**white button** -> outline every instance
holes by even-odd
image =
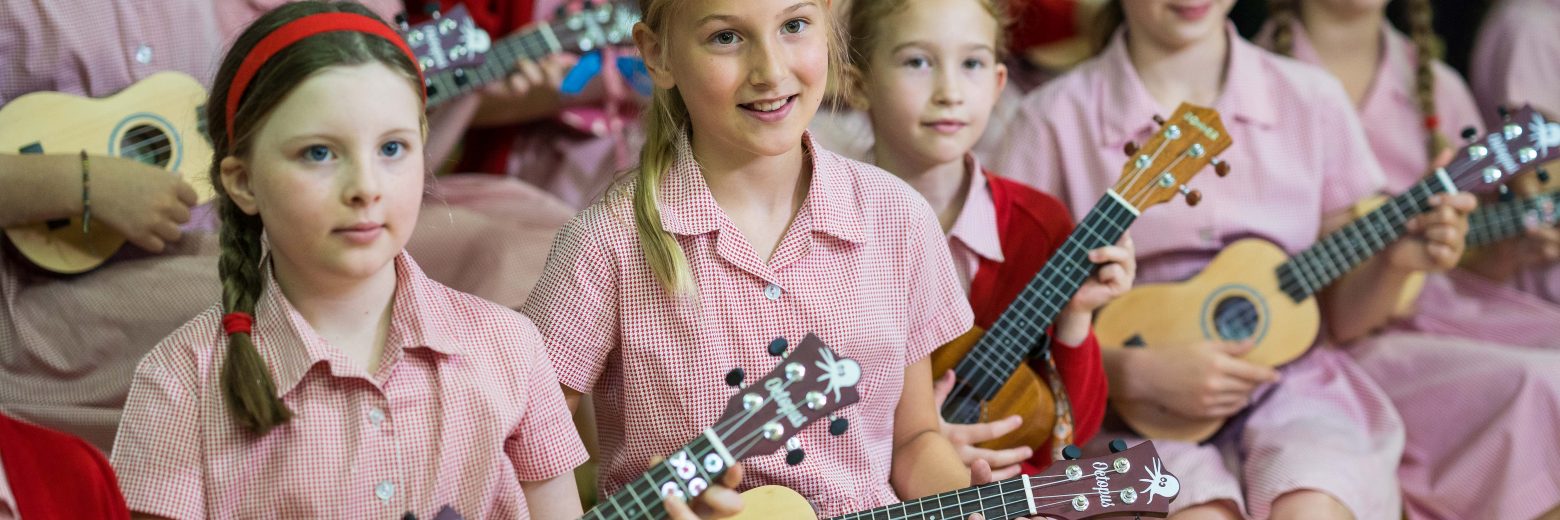
[[[134,59],[139,63],[144,65],[150,63],[153,56],[151,47],[145,44],[141,44],[135,51]]]
[[[388,501],[394,496],[394,484],[389,480],[385,480],[376,485],[374,492],[376,497],[383,501]]]
[[[382,409],[375,407],[369,411],[368,415],[369,419],[373,425],[378,426],[381,424],[385,417],[385,413]]]
[[[770,284],[765,288],[764,293],[765,297],[772,301],[780,298],[782,294],[782,288],[774,284]]]

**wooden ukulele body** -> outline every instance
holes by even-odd
[[[1204,341],[1255,341],[1255,346],[1243,359],[1275,368],[1296,359],[1310,348],[1319,332],[1320,314],[1314,297],[1296,303],[1280,287],[1276,269],[1290,258],[1283,250],[1265,240],[1247,239],[1229,245],[1197,276],[1183,283],[1138,286],[1100,310],[1095,321],[1096,333],[1102,349],[1130,348],[1183,349]],[[1178,415],[1154,405],[1113,399],[1112,406],[1127,424],[1146,438],[1196,442],[1210,437],[1222,424],[1223,420],[1197,420]],[[1255,319],[1231,324],[1231,315],[1254,315]]]
[[[1016,369],[992,399],[983,404],[980,421],[999,420],[1011,415],[1019,415],[1024,423],[1017,429],[1001,437],[978,444],[979,448],[1004,449],[1025,446],[1036,449],[1050,440],[1055,423],[1055,400],[1049,386],[1033,370],[1028,363],[1019,363]],[[940,347],[932,353],[933,373],[935,379],[950,370],[967,355],[985,333],[980,327],[974,327],[969,331]]]
[[[76,154],[84,150],[90,155],[120,157],[141,161],[180,176],[193,187],[200,202],[210,200],[215,193],[207,179],[213,151],[205,136],[200,134],[200,107],[208,98],[204,87],[193,78],[178,72],[161,72],[148,77],[107,98],[93,99],[55,92],[37,92],[18,97],[0,110],[0,151],[7,153]],[[12,227],[4,230],[18,250],[37,266],[59,273],[80,273],[100,265],[122,245],[126,239],[96,218],[85,235],[79,215],[69,220]]]

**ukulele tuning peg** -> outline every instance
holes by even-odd
[[[738,367],[728,372],[725,377],[725,381],[728,386],[740,388],[745,378],[745,373],[742,368]]]
[[[786,455],[786,462],[788,465],[795,466],[801,463],[806,455],[802,449],[790,449]]]
[[[1062,455],[1065,460],[1077,460],[1081,458],[1082,454],[1082,450],[1075,445],[1069,444],[1063,448]]]
[[[1128,446],[1125,440],[1121,439],[1115,439],[1109,442],[1109,448],[1112,453],[1119,453],[1127,450]]]
[[[440,8],[437,2],[432,2],[424,4],[423,9],[424,13],[435,19],[440,18],[441,16]]]
[[[1152,118],[1155,123],[1161,126],[1165,124],[1165,120],[1161,115],[1155,114]]]
[[[1498,188],[1498,199],[1502,202],[1509,202],[1515,199],[1515,193],[1510,190],[1508,186],[1503,185]]]
[[[784,337],[778,337],[771,341],[767,348],[769,355],[778,357],[784,354],[788,346],[788,344]]]
[[[1187,204],[1194,207],[1198,205],[1202,199],[1202,195],[1199,190],[1191,189],[1182,184],[1180,191],[1185,197]]]
[[[1129,141],[1124,145],[1123,150],[1126,156],[1130,157],[1136,154],[1139,150],[1139,146],[1134,142]]]
[[[1477,129],[1472,126],[1468,126],[1463,129],[1460,134],[1462,138],[1466,141],[1473,141],[1477,137],[1478,133]]]
[[[1537,179],[1541,182],[1546,183],[1550,180],[1550,175],[1546,168],[1538,168],[1536,171],[1536,175]]]
[[[834,436],[843,435],[847,430],[849,426],[849,422],[848,419],[841,417],[831,418],[829,426],[829,433]]]
[[[1497,111],[1500,119],[1505,120],[1509,119],[1510,112],[1509,108],[1504,105],[1499,105],[1501,106],[1497,106]]]
[[[1212,161],[1216,175],[1222,178],[1227,176],[1230,172],[1231,168],[1227,162],[1218,158],[1214,158]]]
[[[404,10],[397,13],[394,17],[394,24],[404,32],[410,29],[406,12]]]

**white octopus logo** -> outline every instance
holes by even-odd
[[[1162,471],[1160,459],[1156,457],[1153,461],[1153,466],[1149,471],[1150,478],[1140,479],[1141,482],[1149,483],[1148,487],[1138,493],[1149,495],[1147,503],[1152,503],[1153,496],[1162,496],[1168,499],[1173,499],[1179,494],[1179,481],[1177,477]]]
[[[826,381],[828,385],[826,392],[833,393],[836,402],[840,399],[840,388],[856,386],[860,376],[860,365],[850,358],[835,358],[833,352],[828,350],[821,350],[822,359],[814,364],[823,371],[816,381]]]
[[[1533,132],[1536,143],[1546,152],[1551,148],[1560,147],[1560,122],[1549,122],[1544,120],[1541,116],[1534,114],[1530,129]]]

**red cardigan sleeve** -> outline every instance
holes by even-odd
[[[127,519],[129,514],[112,469],[103,454],[87,443],[75,437],[17,421],[0,413],[0,461],[7,476],[21,518],[32,519],[70,518]]]

